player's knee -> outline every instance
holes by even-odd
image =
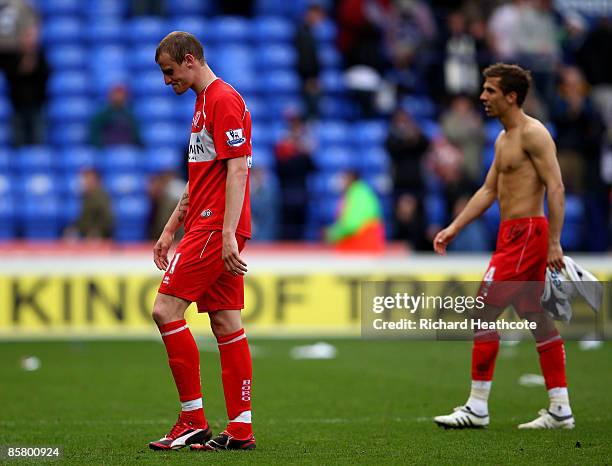
[[[156,304],[153,309],[151,315],[154,321],[159,325],[163,325],[165,322],[167,318],[167,314],[162,306],[160,306]]]

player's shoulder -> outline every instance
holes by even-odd
[[[213,100],[236,99],[243,100],[242,97],[235,88],[228,83],[218,78],[215,82],[213,87],[210,88],[210,97],[207,93],[207,97]]]
[[[550,133],[544,124],[540,120],[526,115],[525,123],[521,127],[521,137],[529,139],[546,137],[550,137]]]

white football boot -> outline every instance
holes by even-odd
[[[446,429],[481,428],[488,426],[489,422],[489,415],[478,415],[471,410],[469,406],[465,405],[454,408],[454,412],[448,415],[436,416],[433,421],[440,426],[446,428]]]
[[[575,426],[575,421],[573,415],[571,414],[567,416],[558,416],[551,413],[545,409],[538,411],[539,417],[532,421],[527,423],[521,424],[517,427],[520,429],[573,429]]]

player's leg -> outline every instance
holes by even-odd
[[[468,399],[465,404],[454,409],[452,414],[434,417],[434,421],[439,425],[446,428],[473,428],[484,427],[489,424],[488,400],[491,388],[495,364],[499,348],[499,333],[495,330],[475,331],[472,350],[471,375],[471,389]],[[489,322],[495,322],[503,310],[487,304],[483,309],[474,311],[471,319]]]
[[[153,309],[152,316],[157,324],[167,352],[169,363],[181,404],[181,411],[178,421],[168,434],[160,439],[149,444],[150,448],[156,450],[177,449],[193,443],[199,443],[207,440],[212,436],[204,415],[201,392],[199,350],[184,318],[184,313],[191,302],[180,298],[158,293]]]
[[[535,339],[541,367],[549,397],[549,410],[541,410],[538,417],[531,422],[519,425],[521,429],[563,428],[570,429],[576,426],[569,400],[566,377],[566,361],[564,343],[551,317],[546,312],[525,312],[524,317],[531,322],[535,323],[536,328],[532,332]]]

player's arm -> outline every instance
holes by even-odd
[[[563,253],[560,242],[560,237],[564,219],[564,187],[556,154],[555,144],[547,129],[542,125],[534,125],[524,130],[522,137],[523,148],[529,155],[540,178],[546,187],[549,222],[548,255],[547,263],[550,268],[560,270],[564,267],[563,258]]]
[[[225,212],[222,234],[223,238],[222,257],[227,270],[237,275],[244,275],[247,271],[246,263],[241,259],[236,238],[236,230],[242,211],[246,188],[248,173],[247,157],[243,156],[234,158],[227,159],[226,197]]]
[[[448,227],[442,230],[435,236],[433,244],[434,250],[439,254],[444,255],[449,244],[463,228],[485,212],[493,203],[497,197],[497,188],[498,174],[495,161],[494,160],[488,172],[484,183],[469,200],[465,207],[455,219],[451,223]]]
[[[166,224],[162,233],[154,248],[154,261],[157,267],[161,270],[165,270],[168,266],[168,251],[173,241],[175,233],[183,223],[186,215],[189,203],[189,182],[187,182],[183,193],[177,205]]]

